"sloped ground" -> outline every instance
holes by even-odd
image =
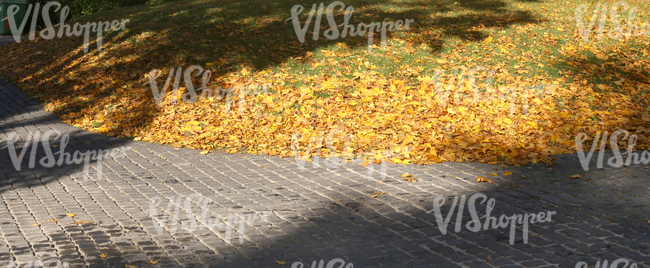
[[[98,135],[63,123],[4,81],[0,81],[0,147],[7,145],[8,134],[14,132],[25,138],[28,133],[56,129],[71,136],[66,152],[81,151],[129,146],[126,157],[104,161],[102,179],[97,179],[96,161],[91,162],[90,179],[83,180],[83,165],[66,165],[44,168],[37,163],[35,168],[28,168],[28,151],[18,172],[14,168],[7,149],[0,150],[0,266],[16,261],[23,268],[31,261],[61,261],[77,267],[289,267],[297,260],[310,265],[312,261],[340,258],[359,267],[573,267],[580,261],[593,265],[598,261],[626,258],[642,267],[650,265],[650,254],[648,181],[650,170],[642,166],[582,170],[576,155],[558,155],[558,165],[548,168],[539,163],[531,168],[470,163],[451,163],[416,166],[388,164],[384,179],[377,164],[364,167],[358,164],[335,168],[316,168],[308,163],[303,172],[292,159],[268,156],[215,153],[203,155],[198,150],[182,149]],[[458,232],[454,231],[456,216],[452,216],[445,236],[439,230],[433,213],[428,213],[436,197],[471,196],[477,193],[496,199],[493,216],[556,211],[549,222],[532,224],[527,243],[523,243],[521,226],[517,227],[514,244],[509,245],[509,229],[487,229],[474,233],[464,227],[471,219],[468,210],[463,210],[463,228]],[[230,237],[226,226],[186,231],[179,226],[193,216],[202,224],[202,203],[195,197],[192,203],[182,204],[175,219],[167,221],[159,234],[151,218],[162,218],[170,200],[187,200],[194,193],[215,202],[205,213],[210,218],[273,211],[266,220],[243,225],[233,224]],[[476,176],[497,172],[494,183],[476,183]],[[417,182],[408,182],[401,177],[405,173],[414,173]],[[450,205],[449,200],[442,208],[443,218],[447,215]],[[476,206],[480,216],[486,211],[484,204]],[[371,179],[366,176],[369,168],[376,169]],[[36,160],[46,155],[40,147]],[[573,174],[582,174],[581,179],[570,179]]]
[[[551,162],[551,155],[574,152],[573,141],[581,131],[593,138],[598,131],[625,129],[638,134],[638,149],[650,149],[650,115],[649,42],[647,36],[611,38],[616,23],[622,24],[621,33],[627,33],[627,12],[621,7],[617,18],[603,17],[604,35],[598,35],[600,20],[587,33],[585,43],[575,19],[578,5],[587,4],[582,20],[586,28],[597,6],[591,1],[522,1],[516,0],[480,1],[355,1],[345,4],[355,7],[350,24],[415,19],[410,30],[388,33],[387,50],[377,47],[367,53],[367,36],[348,37],[330,41],[323,37],[325,16],[319,40],[310,39],[312,27],[308,27],[306,43],[300,43],[290,21],[292,6],[301,1],[275,2],[205,0],[173,2],[161,5],[130,7],[82,18],[69,24],[130,19],[125,31],[105,32],[103,51],[98,53],[94,39],[87,54],[83,53],[81,37],[30,40],[3,48],[0,64],[0,73],[25,89],[31,97],[46,103],[46,109],[67,123],[97,133],[196,149],[224,149],[228,152],[293,156],[291,145],[294,134],[302,133],[301,148],[320,135],[338,131],[333,143],[334,151],[324,150],[320,154],[356,154],[409,146],[410,154],[400,159],[422,164],[445,161],[497,161],[512,164]],[[148,81],[148,73],[155,68],[163,70],[157,83],[160,91],[171,68],[187,68],[195,64],[213,72],[208,88],[249,86],[272,83],[268,93],[245,97],[246,105],[239,101],[239,91],[235,91],[231,110],[227,112],[225,100],[212,99],[190,104],[182,102],[172,105],[171,87],[161,108],[156,105]],[[626,3],[637,10],[631,25],[639,26],[650,21],[648,1],[637,0]],[[476,84],[466,79],[470,69],[479,65],[494,71],[494,84],[487,87],[487,72],[476,73]],[[447,84],[456,68],[465,68],[465,78],[458,84]],[[344,135],[354,135],[348,151],[344,148]],[[437,68],[445,71],[437,82],[433,80]],[[532,92],[526,88],[545,86],[545,90]],[[479,101],[472,101],[477,90],[483,95]],[[344,14],[336,12],[335,21],[343,21]],[[317,154],[320,148],[312,148],[306,156]],[[192,80],[196,87],[201,84],[199,75]],[[299,17],[302,24],[306,21],[306,11]],[[181,82],[181,94],[186,90]]]

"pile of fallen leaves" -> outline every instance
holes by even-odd
[[[318,154],[326,156],[354,154],[408,147],[408,153],[399,155],[393,162],[422,164],[445,161],[503,161],[510,164],[549,162],[554,154],[573,153],[576,134],[583,132],[593,138],[598,131],[626,129],[638,135],[637,149],[649,148],[650,124],[650,79],[647,72],[649,45],[630,47],[624,42],[609,45],[580,43],[579,34],[564,30],[567,41],[559,45],[555,36],[539,36],[558,48],[559,55],[550,57],[542,66],[560,64],[577,68],[569,70],[553,70],[560,74],[558,79],[546,74],[530,75],[528,61],[534,60],[529,52],[517,51],[514,43],[531,37],[521,33],[531,25],[516,25],[512,35],[490,38],[485,41],[471,44],[460,43],[456,52],[430,55],[415,62],[397,59],[422,49],[420,41],[430,33],[425,24],[408,36],[394,37],[386,52],[376,47],[373,53],[341,43],[265,68],[256,68],[242,60],[240,67],[230,65],[228,58],[248,50],[217,48],[211,58],[221,58],[201,66],[214,71],[208,88],[245,86],[272,83],[268,93],[249,95],[235,91],[229,109],[225,99],[209,98],[195,103],[173,102],[170,88],[161,107],[156,106],[149,86],[144,84],[151,69],[161,69],[163,74],[157,81],[160,88],[171,67],[189,67],[205,57],[208,52],[194,48],[216,44],[199,36],[192,37],[191,45],[184,44],[187,36],[170,36],[163,30],[153,33],[146,30],[152,25],[133,16],[131,27],[123,32],[107,34],[103,51],[83,54],[82,39],[73,37],[49,40],[25,41],[0,48],[0,73],[15,82],[32,97],[46,102],[45,108],[69,124],[106,135],[205,150],[222,149],[230,153],[241,152],[292,157],[296,148],[304,156]],[[454,68],[472,68],[480,64],[495,70],[496,85],[484,92],[480,100],[473,99],[477,84],[465,80],[457,84],[447,84]],[[376,67],[364,60],[371,57],[378,58],[399,66],[399,71],[388,74],[375,71]],[[312,74],[291,69],[295,63],[317,67],[339,66],[343,71]],[[446,71],[438,80],[417,65],[426,62],[444,63]],[[206,34],[238,39],[237,32],[227,27],[214,28]],[[484,51],[486,58],[464,58],[460,53],[471,45]],[[518,64],[495,63],[488,55],[505,54]],[[548,85],[543,95],[520,89],[541,84]],[[614,84],[594,82],[594,74]],[[606,63],[589,61],[585,55],[593,55]],[[146,44],[164,47],[164,52],[150,48]],[[280,46],[285,48],[299,45],[293,41]],[[182,82],[178,99],[185,89]],[[333,146],[326,146],[329,135]],[[201,85],[197,77],[192,84]]]

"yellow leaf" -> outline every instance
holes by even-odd
[[[56,219],[49,219],[48,222],[57,222],[60,220]]]
[[[492,42],[493,41],[493,37],[491,36],[487,38],[483,41],[485,44],[488,44]]]
[[[34,223],[33,226],[40,226],[40,224],[36,223]]]
[[[138,268],[136,266],[125,264],[125,268]]]
[[[362,166],[367,167],[370,163],[366,158],[362,164]]]
[[[493,184],[493,183],[494,182],[489,179],[485,177],[479,176],[477,176],[476,182],[478,183],[483,182],[487,182]]]
[[[109,257],[105,254],[103,253],[98,256],[102,258],[106,258]]]
[[[67,213],[66,216],[71,217],[75,217],[76,215],[71,213]]]
[[[277,264],[282,265],[286,264],[286,262],[282,261],[276,261]]]
[[[209,152],[209,150],[205,150],[199,153],[202,155],[207,155]]]
[[[370,197],[375,198],[379,197],[377,196],[379,195],[373,195]]]
[[[503,173],[504,176],[510,175],[514,174],[513,173],[509,171],[505,171],[504,175]]]
[[[574,179],[578,179],[581,178],[581,175],[575,174],[570,176],[572,177],[570,178]]]
[[[158,261],[150,261],[147,263],[152,264],[157,264]]]
[[[406,180],[410,182],[416,182],[416,180],[414,179],[418,178],[411,174],[403,174],[402,176],[404,180]]]
[[[91,223],[91,221],[83,221],[80,220],[73,222],[77,224],[82,224]]]
[[[598,89],[605,90],[606,90],[613,88],[607,85],[602,84],[598,84],[597,87]]]

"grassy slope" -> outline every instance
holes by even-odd
[[[306,43],[300,43],[288,18],[293,4],[310,4],[297,1],[243,1],[203,0],[124,8],[80,18],[80,22],[131,19],[126,31],[105,33],[103,52],[96,51],[94,39],[89,54],[83,54],[82,37],[65,37],[61,39],[26,41],[1,48],[0,72],[21,86],[34,98],[47,102],[46,108],[68,123],[96,132],[200,149],[225,148],[228,152],[245,151],[292,156],[291,139],[294,133],[302,132],[301,149],[313,138],[341,129],[333,141],[339,152],[343,147],[343,133],[355,135],[350,149],[355,153],[399,146],[412,148],[410,158],[419,163],[446,161],[505,161],[509,163],[548,161],[548,155],[570,152],[576,133],[585,132],[592,137],[600,130],[628,129],[640,134],[638,148],[648,148],[650,131],[648,37],[634,37],[629,40],[604,39],[583,43],[574,20],[575,8],[584,2],[590,5],[585,20],[590,19],[594,8],[589,2],[500,0],[488,1],[350,1],[345,4],[355,7],[352,23],[412,19],[416,21],[410,31],[389,33],[389,48],[385,51],[378,47],[369,54],[366,49],[367,37],[348,37],[330,41],[322,36],[327,20],[323,17],[320,39],[311,40],[313,22],[306,35]],[[212,70],[211,88],[273,83],[268,94],[246,97],[248,103],[241,110],[237,101],[227,114],[224,100],[210,100],[193,104],[171,104],[169,92],[164,107],[156,107],[145,76],[151,69],[163,69],[157,84],[161,87],[171,67],[188,67],[195,64]],[[468,68],[484,66],[495,71],[496,84],[480,102],[470,102],[470,83],[464,83],[460,89],[449,88],[450,97],[444,106],[430,82],[436,68],[446,70],[443,81],[447,81],[455,68]],[[627,1],[640,10],[636,22],[650,22],[649,4],[642,0]],[[521,91],[527,86],[554,85],[542,94]],[[517,89],[512,99],[499,98],[507,88]],[[476,80],[480,89],[485,87],[483,75]],[[343,13],[336,13],[337,22],[343,21]],[[613,27],[609,20],[604,29]]]

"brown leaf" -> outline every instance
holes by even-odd
[[[573,174],[575,175],[571,175],[572,180],[573,179],[577,179],[581,178],[581,175],[577,174]]]

